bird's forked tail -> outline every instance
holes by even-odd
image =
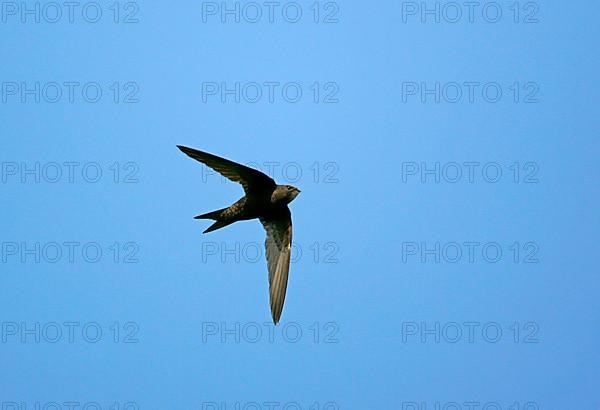
[[[221,219],[222,213],[228,208],[225,208],[207,213],[194,217],[194,219],[211,219],[217,221],[202,233],[208,233],[226,226],[234,222],[229,220]]]

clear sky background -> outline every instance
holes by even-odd
[[[0,104],[1,215],[0,310],[0,401],[6,406],[77,402],[91,409],[213,409],[267,409],[271,401],[283,409],[396,409],[469,408],[468,402],[490,409],[595,409],[599,407],[598,196],[598,28],[595,2],[498,2],[503,16],[494,24],[496,9],[479,4],[471,18],[465,5],[457,22],[456,8],[442,1],[439,18],[414,9],[421,3],[381,2],[299,3],[303,17],[295,24],[295,7],[276,7],[270,23],[268,6],[255,24],[256,7],[240,2],[240,22],[201,2],[146,2],[134,4],[101,2],[102,17],[94,24],[96,8],[80,3],[69,22],[69,9],[40,3],[39,23],[18,4],[3,2],[0,29],[2,100]],[[296,250],[281,325],[270,327],[266,265],[261,250],[265,235],[258,221],[240,223],[207,235],[200,234],[209,224],[191,217],[228,205],[241,196],[241,188],[214,175],[175,148],[180,143],[266,169],[272,162],[275,180],[299,186],[303,193],[291,204]],[[234,89],[239,82],[239,103],[221,88]],[[271,99],[267,83],[279,83]],[[303,96],[293,104],[298,88]]]

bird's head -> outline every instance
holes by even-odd
[[[297,188],[293,186],[289,185],[278,185],[274,191],[272,195],[272,202],[281,202],[287,204],[294,200],[301,191]]]

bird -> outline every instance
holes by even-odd
[[[291,214],[288,204],[294,200],[301,191],[296,187],[289,185],[279,185],[269,176],[257,170],[218,156],[181,145],[176,145],[180,150],[190,157],[206,165],[230,180],[242,185],[245,195],[235,203],[225,208],[195,216],[195,219],[206,219],[216,221],[203,232],[205,234],[222,228],[239,221],[259,219],[266,232],[265,246],[268,271],[270,307],[273,321],[275,325],[279,323],[284,305],[287,287],[291,256],[292,234],[292,223]]]

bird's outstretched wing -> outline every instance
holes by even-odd
[[[292,236],[292,228],[291,215],[289,210],[286,206],[286,211],[284,215],[275,219],[260,219],[267,233],[267,238],[265,243],[267,260],[269,275],[269,284],[270,304],[273,320],[276,325],[279,322],[283,308],[286,294],[290,264]]]
[[[254,169],[214,155],[183,146],[178,145],[177,147],[188,156],[208,166],[227,178],[242,185],[246,193],[265,191],[274,189],[276,185],[275,181],[264,173]]]

